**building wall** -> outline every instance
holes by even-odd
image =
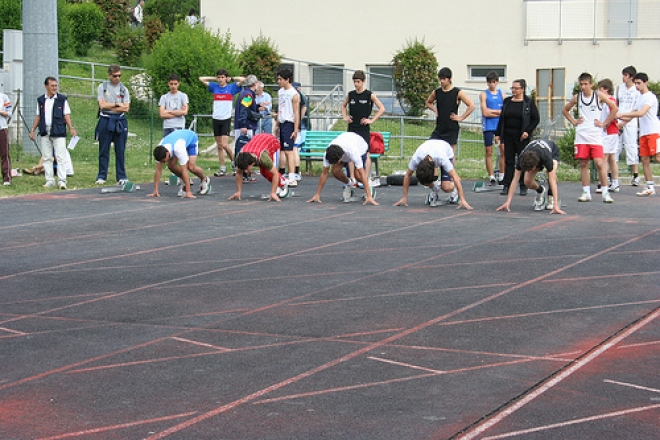
[[[468,65],[507,65],[507,80],[502,86],[507,87],[514,78],[526,78],[533,88],[537,68],[565,67],[567,82],[572,83],[582,71],[589,71],[599,79],[610,77],[616,85],[621,79],[620,71],[624,66],[633,65],[639,70],[647,72],[652,80],[660,80],[660,38],[634,41],[629,45],[627,40],[570,41],[530,41],[525,45],[525,3],[521,0],[466,0],[454,2],[431,0],[411,0],[407,2],[386,2],[379,0],[350,1],[346,0],[309,0],[305,1],[281,0],[275,3],[256,0],[249,16],[237,11],[229,19],[227,3],[214,0],[201,0],[201,14],[206,17],[207,27],[224,32],[229,30],[233,41],[239,47],[261,33],[275,42],[283,56],[319,63],[340,64],[349,69],[365,69],[366,65],[390,63],[394,53],[416,38],[433,47],[440,66],[448,66],[454,71],[454,83],[459,86],[482,87],[483,81],[469,81]],[[587,28],[593,24],[593,16],[586,14],[583,19],[579,16],[571,17],[581,27],[581,20]],[[296,77],[304,80],[305,75],[297,72]],[[248,26],[248,16],[255,18]],[[543,23],[543,17],[533,21]]]

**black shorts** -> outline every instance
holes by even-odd
[[[231,124],[231,118],[223,120],[219,120],[213,119],[213,126],[214,136],[229,136],[230,132]]]
[[[290,139],[294,131],[294,122],[283,122],[279,124],[279,131],[281,150],[284,151],[292,151],[294,147],[294,140]]]

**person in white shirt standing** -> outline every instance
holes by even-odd
[[[639,71],[634,78],[634,83],[641,95],[633,112],[621,113],[617,116],[621,119],[630,120],[633,118],[639,118],[640,139],[639,142],[639,152],[647,185],[647,188],[636,194],[642,197],[655,195],[654,184],[650,160],[655,156],[656,160],[660,159],[657,155],[659,151],[658,144],[660,141],[660,121],[657,116],[658,112],[658,97],[648,89],[648,75]]]
[[[6,94],[0,93],[0,158],[3,180],[3,184],[7,186],[11,185],[11,164],[9,151],[8,134],[8,123],[11,113],[12,104]]]
[[[638,175],[639,154],[638,137],[638,122],[637,118],[633,118],[627,121],[620,120],[617,125],[620,131],[620,140],[619,153],[624,149],[626,154],[626,164],[630,166],[633,177],[631,181],[632,186],[638,186],[640,182]],[[634,78],[637,72],[634,66],[627,66],[622,71],[622,76],[623,84],[617,87],[615,94],[616,102],[620,112],[625,113],[634,111],[640,94],[634,83]]]
[[[66,95],[58,94],[58,81],[53,77],[47,77],[44,83],[47,93],[37,98],[38,105],[32,128],[29,134],[30,139],[34,140],[36,129],[41,137],[40,146],[43,162],[46,181],[44,188],[55,188],[53,160],[53,150],[58,163],[57,172],[59,189],[67,189],[66,165],[68,161],[66,147],[66,129],[67,125],[72,136],[76,136],[76,132],[72,125],[70,116],[71,112]]]

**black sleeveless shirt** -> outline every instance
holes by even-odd
[[[458,98],[459,88],[455,87],[446,92],[440,87],[435,90],[436,103],[436,107],[438,115],[436,119],[436,126],[431,136],[432,139],[441,139],[453,145],[457,143],[459,128],[459,123],[450,119],[451,113],[458,114]]]

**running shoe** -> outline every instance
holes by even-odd
[[[584,190],[582,194],[578,199],[578,201],[581,202],[590,202],[592,199],[591,195],[589,192],[585,191]]]

